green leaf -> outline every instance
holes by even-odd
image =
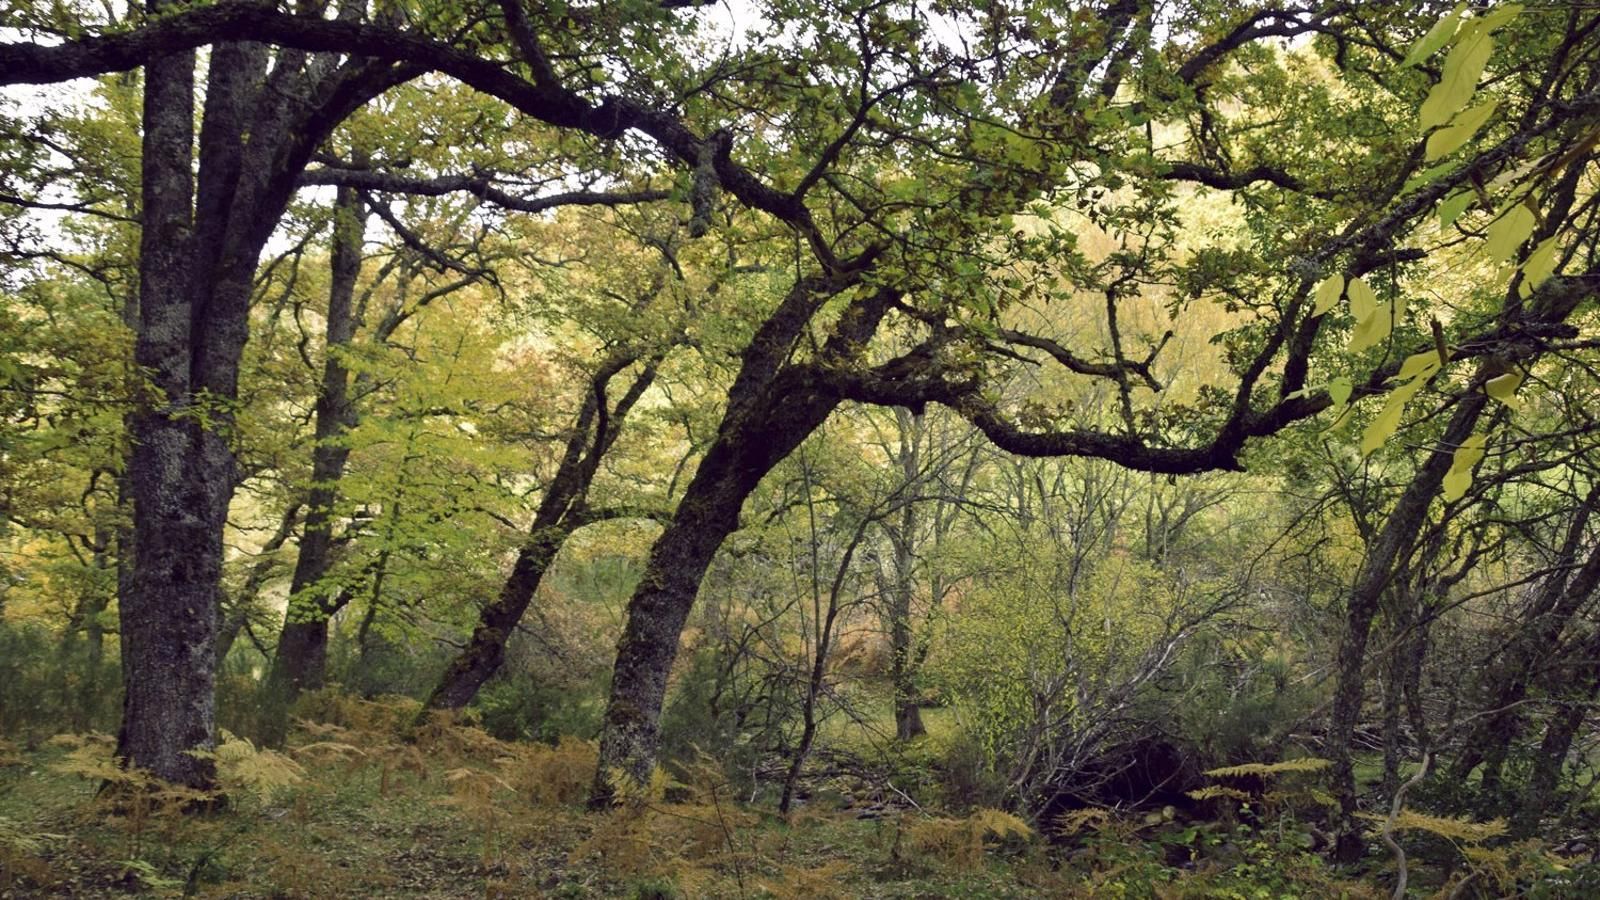
[[[1353,392],[1353,385],[1350,378],[1341,376],[1330,381],[1327,388],[1330,397],[1336,407],[1342,407],[1347,404]]]
[[[1358,353],[1375,346],[1389,337],[1396,315],[1389,302],[1385,301],[1378,304],[1372,313],[1358,323],[1353,333],[1349,348],[1349,353]]]
[[[1426,377],[1438,371],[1441,366],[1441,360],[1436,349],[1429,350],[1409,356],[1402,364],[1397,377],[1403,380],[1408,380],[1418,377]]]
[[[1484,456],[1487,436],[1483,434],[1476,434],[1469,437],[1455,450],[1450,468],[1443,480],[1443,493],[1445,501],[1452,502],[1464,496],[1471,482],[1472,470]]]
[[[1375,294],[1369,285],[1362,279],[1358,277],[1350,280],[1347,291],[1350,301],[1350,310],[1353,317],[1359,322],[1366,319],[1377,308],[1378,302]]]
[[[1525,377],[1519,372],[1510,372],[1491,379],[1485,384],[1485,391],[1492,398],[1510,407],[1516,407],[1515,393]]]
[[[1558,235],[1553,235],[1538,244],[1523,265],[1524,280],[1521,285],[1523,296],[1527,296],[1554,273],[1556,262],[1556,252],[1558,248]]]
[[[1345,280],[1342,275],[1337,273],[1327,277],[1317,286],[1315,294],[1315,302],[1312,313],[1313,316],[1320,316],[1332,309],[1344,292]]]
[[[1488,227],[1486,249],[1490,259],[1496,262],[1502,262],[1510,258],[1521,244],[1531,235],[1536,224],[1536,217],[1532,209],[1524,203],[1518,203],[1505,212]]]
[[[1382,410],[1368,427],[1363,436],[1361,451],[1364,456],[1369,455],[1381,447],[1398,429],[1406,405],[1421,389],[1428,379],[1424,378],[1414,379],[1398,388],[1391,394]]]
[[[1458,114],[1449,127],[1440,129],[1429,136],[1426,146],[1426,157],[1429,162],[1451,154],[1467,142],[1484,124],[1492,115],[1499,103],[1495,99],[1489,101]]]
[[[1448,229],[1473,203],[1477,196],[1471,189],[1464,189],[1451,195],[1441,202],[1438,211],[1441,229]]]
[[[1523,4],[1511,3],[1506,3],[1495,8],[1491,11],[1470,23],[1485,33],[1491,33],[1502,27],[1519,14],[1524,8]]]
[[[1402,68],[1414,66],[1443,47],[1455,34],[1468,4],[1463,3],[1457,6],[1455,10],[1441,19],[1420,39],[1414,44],[1401,64]]]
[[[1401,190],[1401,194],[1408,194],[1415,189],[1431,183],[1438,178],[1459,168],[1461,164],[1457,161],[1445,161],[1413,176],[1406,181]]]
[[[1424,129],[1431,129],[1446,122],[1471,99],[1480,77],[1493,50],[1494,41],[1485,29],[1476,28],[1462,38],[1446,57],[1440,81],[1433,87],[1421,108],[1421,124]]]

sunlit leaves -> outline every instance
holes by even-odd
[[[1398,429],[1405,407],[1427,382],[1427,375],[1417,377],[1395,389],[1389,396],[1383,408],[1364,433],[1361,445],[1362,455],[1370,455],[1381,447]]]
[[[1456,115],[1450,125],[1435,132],[1429,137],[1426,146],[1426,156],[1429,161],[1435,160],[1454,152],[1471,139],[1493,114],[1499,101],[1490,100]]]
[[[1515,394],[1523,380],[1523,374],[1519,372],[1510,372],[1491,378],[1485,385],[1485,392],[1492,398],[1508,406],[1515,406],[1516,402]]]
[[[1526,239],[1531,235],[1537,223],[1537,219],[1532,209],[1525,203],[1517,203],[1505,212],[1487,228],[1485,251],[1493,262],[1503,262],[1509,259]]]
[[[1473,191],[1464,189],[1456,192],[1445,199],[1438,208],[1438,213],[1441,229],[1448,229],[1455,223],[1466,210],[1470,208],[1476,199],[1476,195]]]
[[[1353,384],[1350,378],[1342,376],[1330,381],[1327,388],[1330,398],[1336,407],[1343,407],[1348,403],[1353,391]]]
[[[1433,87],[1421,108],[1421,124],[1425,130],[1443,124],[1469,101],[1476,89],[1478,81],[1493,51],[1494,41],[1485,28],[1468,28],[1462,38],[1447,56],[1440,81]]]
[[[1553,274],[1556,264],[1556,254],[1558,247],[1558,236],[1554,235],[1539,243],[1524,263],[1522,268],[1524,279],[1521,285],[1522,294],[1526,297]]]
[[[1462,2],[1453,11],[1434,24],[1426,34],[1413,45],[1401,65],[1405,67],[1415,66],[1447,44],[1455,35],[1468,5]]]
[[[1372,288],[1361,278],[1355,278],[1350,281],[1347,291],[1350,301],[1350,310],[1352,315],[1358,323],[1368,318],[1377,309],[1378,301]]]
[[[1403,380],[1408,380],[1421,376],[1430,375],[1441,367],[1441,358],[1435,350],[1430,349],[1410,356],[1403,361],[1398,377]]]
[[[1312,315],[1317,316],[1323,315],[1333,308],[1343,294],[1346,281],[1342,275],[1337,273],[1328,277],[1318,284],[1315,293],[1315,300]]]
[[[1476,434],[1467,438],[1454,452],[1451,466],[1443,480],[1443,495],[1446,502],[1452,502],[1463,497],[1471,482],[1472,470],[1484,456],[1487,436],[1483,434]]]

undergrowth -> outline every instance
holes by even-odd
[[[61,735],[30,751],[0,742],[0,895],[327,897],[949,897],[1383,897],[1381,870],[1356,881],[1324,866],[1299,828],[1088,808],[1039,825],[992,807],[959,814],[909,804],[867,813],[823,791],[785,818],[736,794],[735,783],[717,760],[705,754],[642,785],[622,785],[616,807],[596,813],[584,807],[598,756],[595,743],[568,737],[553,744],[505,741],[442,714],[418,721],[416,703],[400,699],[363,700],[323,691],[303,701],[289,747],[274,751],[226,733],[214,752],[220,795],[162,784],[114,760],[112,738],[102,734]],[[1483,830],[1457,833],[1459,869],[1437,886],[1458,886],[1469,874],[1483,888],[1522,882],[1547,857],[1531,846],[1493,846]],[[1317,793],[1306,780],[1292,789],[1216,794],[1210,802],[1292,805]],[[1305,763],[1264,771],[1212,773],[1309,778],[1316,766]],[[1408,814],[1400,828],[1431,830],[1421,815]]]

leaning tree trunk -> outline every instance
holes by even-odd
[[[643,576],[631,599],[619,641],[590,805],[607,806],[622,783],[648,784],[656,764],[662,704],[681,635],[707,567],[727,536],[735,529],[744,502],[767,473],[825,421],[840,401],[837,396],[820,390],[787,363],[794,344],[823,300],[849,285],[808,278],[799,280],[746,347],[718,434],[690,482],[671,522],[652,546]],[[822,358],[838,364],[863,347],[898,294],[884,290],[851,303],[824,348]]]
[[[1472,390],[1463,397],[1435,447],[1401,496],[1366,555],[1347,604],[1344,630],[1336,659],[1337,679],[1327,738],[1334,793],[1339,804],[1335,854],[1340,861],[1352,862],[1361,856],[1363,843],[1357,818],[1357,798],[1352,741],[1362,708],[1366,646],[1382,596],[1394,578],[1394,567],[1414,543],[1431,504],[1452,461],[1454,449],[1471,434],[1488,400],[1482,390]]]
[[[1495,668],[1490,695],[1484,707],[1492,712],[1463,742],[1464,749],[1452,768],[1452,778],[1464,779],[1481,763],[1483,767],[1481,785],[1486,794],[1498,792],[1508,747],[1521,729],[1521,703],[1527,696],[1529,687],[1575,614],[1587,603],[1600,584],[1600,543],[1595,544],[1578,572],[1554,574],[1535,600],[1522,632],[1512,639],[1506,653],[1504,664]],[[1576,549],[1588,517],[1588,501],[1576,519],[1558,566],[1570,566],[1575,560]]]
[[[1550,718],[1525,791],[1513,816],[1512,836],[1522,840],[1534,836],[1553,802],[1573,743],[1600,690],[1600,669],[1592,661],[1583,667],[1588,670],[1575,680],[1581,686],[1562,693],[1563,703]],[[1591,660],[1600,652],[1600,642],[1591,641],[1586,649]]]
[[[506,645],[567,537],[585,522],[584,502],[604,454],[613,445],[625,418],[654,380],[662,354],[650,358],[613,410],[605,410],[606,389],[613,378],[635,362],[636,357],[625,352],[612,355],[600,365],[590,384],[556,472],[542,498],[527,539],[496,599],[482,609],[466,648],[450,664],[419,715],[419,720],[430,710],[457,710],[465,707],[503,663]]]
[[[599,766],[592,796],[595,806],[610,802],[619,775],[637,784],[648,784],[656,762],[660,714],[680,636],[708,565],[728,535],[735,529],[743,504],[761,479],[824,421],[839,401],[829,396],[790,396],[782,402],[784,413],[743,427],[724,428],[707,454],[681,500],[673,520],[653,546],[639,586],[630,601],[626,623],[618,644],[612,686],[602,732]]]

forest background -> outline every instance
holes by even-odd
[[[1582,896],[1598,883],[1593,705],[1600,692],[1600,555],[1595,408],[1600,12],[1579,3],[1030,3],[971,6],[886,2],[308,3],[153,3],[148,7],[14,3],[0,13],[0,86],[0,143],[0,890],[243,894],[983,896]]]

